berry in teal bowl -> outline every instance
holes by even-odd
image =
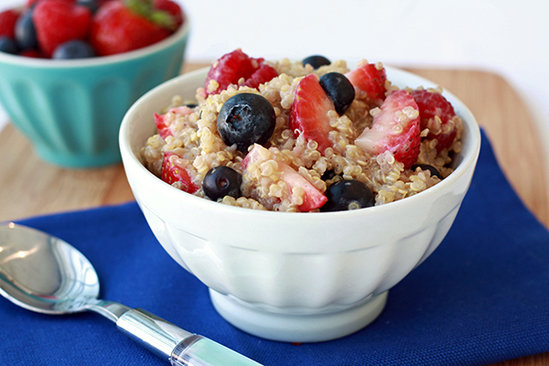
[[[0,38],[9,44],[15,44],[15,48],[0,51],[0,102],[14,126],[30,140],[36,152],[43,160],[63,167],[86,168],[103,166],[119,162],[121,158],[118,142],[119,127],[126,110],[144,93],[165,81],[174,77],[180,72],[189,35],[189,22],[180,8],[169,8],[175,3],[165,0],[109,1],[97,3],[98,7],[91,8],[62,0],[38,0],[34,5],[0,11],[0,18],[8,11],[15,14],[14,29],[5,32],[0,26]],[[130,3],[138,3],[145,7],[138,11],[132,9]],[[65,27],[63,22],[80,25]],[[147,17],[151,18],[160,19],[158,25]],[[54,21],[59,23],[51,30]]]

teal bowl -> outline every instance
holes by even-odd
[[[65,60],[37,59],[12,55],[0,52],[0,101],[14,126],[30,140],[37,154],[44,160],[59,166],[75,168],[92,168],[116,163],[121,160],[118,139],[119,127],[126,111],[144,93],[165,81],[179,75],[189,35],[189,23],[188,16],[182,27],[167,39],[145,48],[117,55],[76,60]]]

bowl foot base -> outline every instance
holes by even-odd
[[[210,289],[210,296],[213,304],[218,313],[234,326],[250,334],[267,339],[286,342],[317,342],[326,341],[346,336],[361,329],[375,320],[382,311],[386,303],[387,291],[371,298],[366,302],[337,312],[299,315],[269,312],[237,299],[219,293]]]

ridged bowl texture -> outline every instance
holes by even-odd
[[[118,143],[118,133],[123,116],[128,109],[140,96],[161,83],[178,75],[180,71],[189,35],[188,18],[183,27],[166,39],[149,47],[117,55],[76,60],[37,59],[0,53],[0,102],[10,118],[10,122],[30,140],[36,152],[42,159],[59,166],[79,168],[95,167],[120,162],[120,151]]]
[[[185,193],[165,183],[147,170],[140,161],[139,151],[149,136],[156,133],[152,115],[162,109],[175,93],[191,99],[197,86],[202,86],[207,70],[200,70],[174,79],[148,93],[134,104],[125,117],[120,130],[120,143],[124,167],[133,192],[156,238],[174,260],[208,286],[215,294],[228,297],[244,308],[267,314],[277,314],[293,321],[298,317],[337,313],[363,304],[390,289],[430,255],[442,241],[453,223],[470,183],[480,150],[480,132],[474,117],[464,104],[451,94],[443,92],[464,122],[463,150],[457,157],[455,171],[440,183],[414,196],[384,205],[349,211],[314,213],[298,213],[259,211],[225,205]],[[268,324],[242,325],[243,329],[267,338],[290,341],[314,341],[327,339],[288,336],[279,330],[268,332],[278,322],[272,317]],[[388,79],[400,87],[435,86],[432,82],[398,69],[387,67]],[[238,327],[244,317],[236,316],[233,321]],[[233,310],[224,309],[227,318]]]

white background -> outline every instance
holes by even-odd
[[[239,47],[252,56],[270,58],[290,57],[298,59],[311,54],[323,54],[330,58],[357,61],[363,58],[395,65],[454,67],[484,69],[499,73],[518,91],[531,111],[546,149],[546,160],[549,166],[549,31],[549,2],[541,0],[491,0],[487,1],[477,0],[444,1],[430,0],[391,1],[353,0],[309,1],[287,0],[270,1],[248,0],[180,0],[184,5],[192,21],[192,32],[186,61],[210,61],[229,51]],[[0,0],[0,6],[4,7],[16,0]]]

